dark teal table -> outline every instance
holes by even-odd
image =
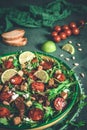
[[[83,85],[84,90],[87,95],[87,26],[85,26],[82,30],[81,28],[80,34],[77,36],[71,36],[67,38],[68,39],[62,41],[58,44],[56,44],[57,50],[54,52],[49,54],[59,58],[69,65],[72,69],[74,67],[73,63],[79,63],[79,66],[75,68],[75,71],[81,81],[81,82]],[[17,47],[9,46],[5,44],[4,45],[2,41],[0,41],[0,56],[5,54],[8,53],[24,50],[23,51],[29,50],[30,51],[38,51],[42,52],[40,48],[43,43],[48,40],[50,40],[49,36],[50,30],[49,28],[26,28],[20,27],[23,28],[26,32],[25,36],[28,38],[28,42],[26,46],[22,47]],[[87,21],[87,16],[84,12],[84,15],[82,15],[74,13],[70,16],[62,21],[59,21],[55,23],[55,25],[58,24],[60,25],[67,24],[72,21],[78,21],[82,19],[85,19],[83,20]],[[72,43],[75,47],[75,55],[74,55],[76,59],[74,60],[72,60],[72,55],[66,52],[61,49],[62,45],[68,42],[68,41],[72,41]],[[85,121],[87,123],[87,106],[85,106],[83,110],[81,112],[78,118],[77,117],[77,122],[81,120],[81,121]],[[70,127],[69,130],[87,130],[87,124],[86,125],[82,127],[77,129],[74,127]],[[56,125],[56,128],[55,126],[46,130],[58,130]],[[85,77],[83,79],[80,74],[80,73],[84,73]],[[71,60],[67,61],[65,60],[66,56],[67,57]],[[77,43],[79,43],[82,45],[79,47],[77,46]],[[82,49],[82,51],[78,51],[78,48],[83,48]],[[62,57],[60,57],[61,54],[65,55]],[[3,5],[4,5],[4,3],[0,3]],[[32,2],[34,2],[33,0]]]

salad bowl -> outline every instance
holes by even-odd
[[[60,124],[68,115],[72,110],[77,100],[80,93],[80,89],[78,80],[76,75],[74,71],[67,65],[64,62],[57,58],[50,55],[41,53],[39,52],[34,52],[26,51],[24,52],[17,52],[12,54],[8,54],[0,57],[0,128],[13,129],[19,129],[38,130],[42,130],[52,126],[56,124],[56,123]]]

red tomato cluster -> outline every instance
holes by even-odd
[[[81,26],[84,26],[85,23],[84,20],[80,20],[78,24],[78,26],[75,22],[71,22],[69,25],[65,25],[61,26],[57,25],[54,27],[52,32],[51,35],[55,43],[56,42],[60,42],[60,41],[65,39],[73,34],[73,35],[77,35],[81,32],[80,31],[79,27]]]

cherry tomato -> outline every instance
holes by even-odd
[[[10,111],[6,108],[4,107],[0,107],[0,118],[7,117],[10,115]]]
[[[52,68],[53,64],[52,62],[44,61],[45,62],[41,63],[41,67],[42,66],[44,70],[47,70]]]
[[[66,37],[67,37],[65,32],[60,32],[60,34],[59,35],[62,40],[66,39]]]
[[[43,92],[45,87],[44,84],[45,83],[39,82],[34,82],[31,84],[32,90],[37,91]]]
[[[11,99],[12,93],[4,92],[3,91],[0,95],[0,101],[9,101]]]
[[[22,78],[20,75],[17,75],[13,76],[10,80],[11,83],[15,85],[20,85],[21,84],[23,79]]]
[[[79,22],[79,26],[84,26],[85,25],[85,21],[84,20],[80,20]]]
[[[69,29],[68,29],[64,31],[66,35],[66,36],[70,36],[72,33],[73,32]]]
[[[13,62],[8,60],[9,61],[5,61],[4,65],[6,69],[14,68]]]
[[[64,31],[70,28],[69,27],[68,25],[67,25],[63,25],[62,28]]]
[[[72,33],[72,34],[77,35],[81,32],[80,31],[79,28],[73,28]]]
[[[58,73],[60,74],[55,74],[55,78],[61,82],[65,81],[66,78],[64,74],[62,73]]]
[[[62,98],[61,97],[57,97],[54,101],[54,105],[55,109],[59,111],[63,109],[66,105],[66,101]]]
[[[52,37],[57,36],[58,33],[55,31],[54,30],[51,34]]]
[[[75,22],[71,22],[69,25],[70,28],[72,29],[77,27],[76,23]]]
[[[56,42],[60,42],[61,40],[60,36],[58,35],[56,36],[52,39]]]
[[[54,28],[54,29],[56,32],[60,32],[61,30],[61,26],[56,25]]]
[[[29,112],[29,118],[30,118],[34,121],[39,121],[43,119],[43,115],[44,115],[42,110],[38,108],[32,108]]]

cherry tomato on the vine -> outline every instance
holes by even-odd
[[[57,36],[59,34],[55,31],[54,30],[51,34],[52,37]]]
[[[66,35],[66,36],[70,36],[72,33],[73,32],[69,29],[68,29],[64,31]]]
[[[60,32],[61,30],[61,26],[56,25],[54,28],[54,29],[56,32]]]
[[[60,32],[60,34],[59,35],[62,40],[66,39],[66,37],[67,37],[65,32]]]
[[[69,25],[70,28],[72,29],[77,27],[76,23],[75,22],[71,22]]]
[[[62,29],[65,30],[69,29],[69,26],[68,25],[64,25],[63,24]]]
[[[75,28],[72,30],[72,34],[77,35],[81,32],[80,31],[79,28]]]
[[[58,35],[56,36],[52,39],[56,42],[60,42],[61,40],[60,36]]]

